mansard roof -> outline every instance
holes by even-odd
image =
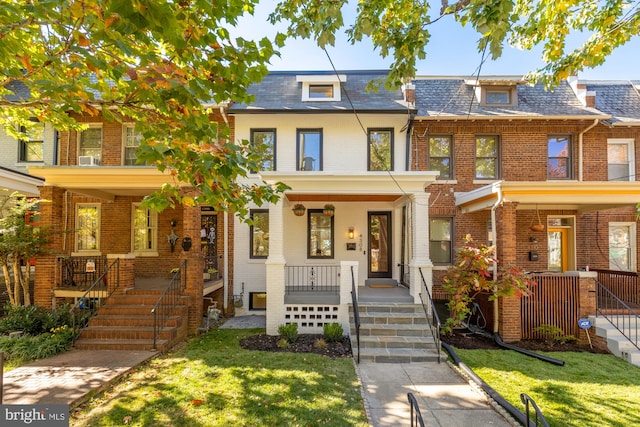
[[[564,81],[553,90],[548,90],[541,84],[530,85],[518,77],[486,77],[478,79],[474,77],[430,77],[418,78],[414,79],[416,104],[418,110],[417,119],[471,118],[475,119],[486,118],[522,118],[526,119],[545,118],[604,118],[609,117],[593,108],[585,107],[577,97],[568,83]],[[515,87],[516,99],[511,105],[487,105],[480,102],[479,95],[483,87],[489,85],[496,87]]]
[[[585,80],[579,82],[585,84],[587,92],[595,93],[595,108],[604,113],[611,115],[610,123],[614,126],[640,125],[640,80],[613,80],[609,81]]]
[[[249,105],[243,103],[233,104],[228,111],[232,113],[280,113],[285,112],[300,113],[304,112],[315,113],[352,113],[354,108],[359,112],[373,112],[406,113],[408,108],[400,89],[389,91],[384,89],[382,83],[389,73],[385,70],[364,70],[360,71],[279,71],[270,72],[261,82],[253,84],[249,87],[249,93],[255,96],[255,100]],[[341,96],[339,101],[302,101],[303,81],[313,82],[314,76],[318,78],[318,82],[326,81],[334,76],[337,82],[337,75],[345,76],[341,84]],[[380,80],[381,84],[377,92],[367,92],[366,87],[371,80]]]

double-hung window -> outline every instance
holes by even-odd
[[[437,179],[453,179],[452,162],[453,144],[451,136],[447,136],[431,135],[428,140],[429,146],[428,170],[439,171],[440,173]]]
[[[259,152],[262,156],[262,159],[259,165],[259,171],[276,171],[276,159],[275,155],[276,151],[276,129],[251,129],[250,134],[250,140],[253,148]]]
[[[22,126],[20,130],[24,137],[19,142],[19,162],[44,162],[44,123],[37,122],[27,127]]]
[[[324,215],[323,209],[308,209],[308,258],[334,258],[334,216]]]
[[[141,204],[137,203],[132,205],[132,248],[134,253],[143,254],[157,253],[157,212],[153,210],[143,207]]]
[[[137,150],[140,145],[141,138],[141,134],[135,130],[135,126],[131,124],[123,125],[123,131],[124,159],[123,164],[126,166],[132,166],[142,164],[137,162]]]
[[[636,181],[635,172],[634,149],[633,139],[609,139],[607,144],[608,162],[608,181]]]
[[[393,170],[393,129],[368,129],[368,171],[389,171]]]
[[[478,135],[475,139],[475,179],[499,179],[499,155],[500,151],[499,142],[499,137],[496,135]]]
[[[297,134],[297,166],[299,171],[322,171],[322,129],[298,129]]]
[[[453,247],[452,243],[453,229],[453,223],[452,218],[431,218],[430,221],[429,237],[430,241],[430,256],[433,263],[440,264],[451,264],[453,261]]]
[[[96,251],[100,251],[100,205],[98,204],[80,203],[76,205],[76,252]]]
[[[250,227],[250,258],[267,258],[269,254],[269,211],[265,209],[253,209],[250,213],[251,226]]]
[[[548,161],[547,178],[551,180],[568,179],[572,179],[572,155],[571,138],[567,135],[548,136]]]
[[[636,252],[635,248],[636,234],[636,224],[633,222],[625,223],[611,222],[609,225],[609,266],[610,270],[632,271],[636,271]]]
[[[78,155],[82,157],[86,157],[85,161],[89,163],[84,163],[85,164],[100,164],[102,152],[102,127],[90,127],[80,132],[79,141]],[[94,163],[89,162],[88,158],[92,159]],[[78,164],[83,164],[81,160]]]

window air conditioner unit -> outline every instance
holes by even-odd
[[[96,166],[100,164],[100,160],[97,158],[93,156],[79,156],[78,159],[78,164],[81,166]]]

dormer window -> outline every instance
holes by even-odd
[[[300,75],[296,76],[296,81],[301,84],[301,100],[310,102],[323,101],[340,101],[341,97],[340,84],[346,81],[346,75],[325,74],[327,75]]]
[[[482,78],[478,80],[465,80],[466,84],[474,87],[476,97],[479,101],[481,105],[490,106],[515,106],[518,104],[517,93],[517,86],[527,83],[520,79],[498,79],[490,78]]]
[[[485,95],[485,104],[498,104],[507,105],[511,104],[510,90],[491,90],[487,88]]]

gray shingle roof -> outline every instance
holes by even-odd
[[[610,122],[619,125],[632,122],[636,123],[640,122],[640,92],[632,86],[640,87],[640,81],[591,81],[587,80],[580,82],[586,84],[587,91],[592,91],[596,93],[595,100],[595,105],[597,109],[612,116]]]
[[[491,106],[481,105],[475,94],[474,86],[468,82],[474,82],[473,77],[466,81],[462,78],[428,78],[415,80],[416,92],[416,106],[418,110],[417,117],[462,116],[478,117],[483,116],[508,117],[523,117],[586,116],[602,116],[600,112],[583,106],[567,82],[563,81],[559,86],[552,91],[545,90],[544,85],[540,84],[533,85],[521,84],[517,85],[517,105]]]
[[[407,112],[407,107],[403,100],[402,90],[387,91],[381,86],[377,93],[365,91],[369,81],[386,78],[388,71],[338,71],[338,74],[346,74],[346,82],[341,83],[342,93],[340,101],[302,101],[302,83],[296,81],[296,75],[310,76],[314,75],[323,76],[336,74],[331,71],[276,71],[270,73],[259,83],[254,84],[249,87],[249,93],[255,96],[255,101],[248,105],[240,103],[232,105],[230,109],[230,113],[242,113],[279,112],[287,111],[296,112],[341,112],[350,113],[352,109],[351,102],[357,111],[382,112]]]

